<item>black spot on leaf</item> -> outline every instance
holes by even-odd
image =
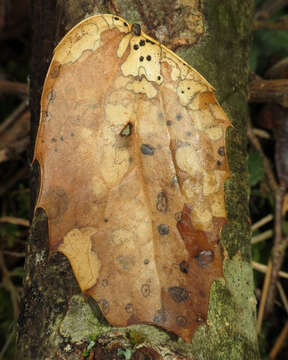
[[[223,146],[222,146],[218,148],[218,153],[220,156],[224,156],[225,154],[225,150]]]
[[[159,226],[158,224],[157,230],[158,228],[158,233],[161,235],[168,235],[169,233],[169,226],[165,224],[160,224]]]
[[[168,206],[168,202],[166,194],[164,192],[160,192],[157,197],[156,207],[159,212],[165,213],[167,210]]]
[[[188,274],[189,270],[189,263],[186,261],[182,261],[179,265],[179,267],[180,271],[186,274]]]
[[[150,145],[146,144],[142,144],[141,146],[141,150],[142,154],[147,155],[148,155],[152,156],[154,153],[155,149]]]
[[[179,303],[187,301],[189,297],[189,294],[185,288],[177,287],[179,286],[169,287],[168,291],[173,300],[177,303]]]
[[[141,292],[144,297],[148,297],[150,294],[150,285],[148,284],[143,284],[141,288]]]
[[[208,266],[209,264],[213,262],[214,258],[214,254],[213,251],[209,250],[203,250],[195,256],[195,259],[199,266],[203,268],[204,267]]]
[[[141,34],[141,28],[140,24],[135,23],[133,24],[132,24],[131,28],[131,32],[136,36],[140,36]]]

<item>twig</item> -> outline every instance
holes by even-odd
[[[277,283],[277,288],[279,292],[280,297],[285,308],[287,314],[288,316],[288,301],[286,295],[282,286],[279,280]]]
[[[1,187],[0,188],[0,196],[1,196],[5,193],[19,181],[19,180],[24,178],[29,175],[28,168],[26,168],[28,167],[20,169],[13,177],[12,176],[6,184]]]
[[[0,80],[0,95],[3,94],[8,94],[24,96],[28,96],[28,94],[29,88],[27,84],[18,82],[14,82],[6,80]]]
[[[15,120],[17,118],[26,110],[28,106],[27,99],[25,99],[10,115],[6,118],[0,126],[0,134],[6,130]]]
[[[273,220],[273,216],[274,215],[270,214],[268,215],[267,215],[260,220],[255,223],[251,226],[251,230],[253,231],[259,228]]]
[[[259,79],[250,81],[249,90],[249,101],[259,103],[278,103],[284,107],[288,107],[288,79],[267,80]]]
[[[275,194],[275,209],[274,238],[274,243],[272,251],[272,266],[271,281],[269,286],[266,307],[265,311],[266,315],[272,313],[276,294],[276,286],[277,282],[278,274],[281,268],[284,258],[285,250],[287,246],[288,237],[283,239],[282,232],[282,213],[283,203],[284,197],[286,190],[285,186],[280,185]]]
[[[281,349],[282,346],[288,333],[288,320],[287,320],[283,328],[274,345],[269,355],[271,357],[269,358],[275,359],[277,355]]]
[[[25,257],[25,253],[23,252],[16,252],[5,250],[3,250],[3,254],[15,257]]]
[[[5,217],[0,217],[0,223],[3,222],[5,222],[13,224],[20,225],[24,226],[29,227],[29,221],[25,219],[19,218],[8,216],[3,216]]]
[[[257,19],[262,18],[267,19],[283,8],[285,6],[288,4],[288,1],[286,0],[266,0],[268,1],[264,2],[260,9],[256,12],[255,17]]]
[[[262,273],[267,273],[267,266],[263,264],[262,264],[252,261],[252,265],[253,269]],[[279,277],[281,277],[285,279],[288,279],[288,273],[281,271],[279,271]]]
[[[5,148],[0,150],[0,163],[13,159],[15,159],[15,158],[26,150],[28,145],[30,141],[29,136],[27,136],[23,138],[17,141],[16,141]]]
[[[10,274],[6,266],[3,255],[2,251],[0,251],[0,267],[2,271],[2,282],[4,287],[10,292],[11,300],[13,306],[14,314],[14,319],[18,319],[17,318],[19,314],[19,309],[18,305],[19,301],[19,296],[17,291],[13,283],[10,278]]]
[[[288,21],[285,19],[280,19],[280,20],[275,22],[259,21],[255,21],[254,26],[255,29],[261,29],[278,30],[282,30],[287,31],[288,29]]]
[[[267,157],[265,155],[262,149],[262,147],[258,139],[253,132],[250,120],[248,122],[248,129],[247,133],[250,141],[256,150],[258,150],[261,155],[263,159],[263,163],[265,170],[267,178],[270,188],[274,191],[276,191],[278,187],[276,180],[269,161]]]
[[[264,139],[270,139],[271,137],[271,135],[269,134],[270,133],[262,129],[254,128],[252,130],[255,135]]]
[[[252,237],[251,240],[251,244],[255,244],[261,242],[270,238],[273,236],[273,230],[268,230],[264,232],[263,232],[260,234]]]
[[[262,323],[264,315],[264,311],[266,302],[268,289],[270,282],[271,277],[272,263],[271,258],[268,263],[268,266],[264,281],[259,308],[257,322],[257,329],[258,335],[261,331]]]

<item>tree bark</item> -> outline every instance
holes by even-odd
[[[225,185],[228,221],[221,233],[224,279],[216,280],[211,288],[208,320],[207,325],[199,326],[190,345],[163,330],[150,326],[139,325],[124,329],[111,328],[88,304],[82,296],[67,259],[59,253],[49,254],[47,220],[44,211],[37,211],[33,219],[27,252],[25,290],[19,322],[18,342],[19,346],[18,358],[30,360],[53,359],[80,359],[89,354],[89,359],[199,359],[259,360],[255,319],[256,305],[252,270],[250,263],[250,238],[248,204],[249,187],[246,160],[248,57],[252,24],[253,1],[248,0],[210,0],[201,5],[200,0],[158,0],[116,1],[34,0],[32,8],[32,27],[34,31],[32,48],[31,75],[32,145],[34,142],[38,125],[42,87],[55,45],[70,28],[88,15],[116,11],[130,23],[139,22],[143,24],[143,30],[168,46],[177,49],[177,53],[202,74],[215,87],[218,100],[235,126],[229,129],[227,136],[227,152],[232,175]],[[39,186],[39,171],[35,165],[31,186],[33,206]]]

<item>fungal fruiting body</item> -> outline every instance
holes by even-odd
[[[42,207],[48,215],[50,251],[60,251],[68,258],[83,293],[92,297],[97,301],[106,319],[114,326],[125,326],[137,323],[158,325],[190,341],[196,328],[207,320],[209,293],[212,282],[222,275],[221,249],[219,242],[221,229],[226,221],[224,194],[224,182],[230,176],[225,151],[225,131],[231,123],[215,99],[211,86],[201,75],[168,49],[142,32],[140,27],[112,15],[97,15],[80,22],[67,34],[56,48],[45,82],[41,102],[41,118],[36,142],[34,159],[39,162],[41,170],[41,185],[36,207]]]

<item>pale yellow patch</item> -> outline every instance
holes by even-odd
[[[106,184],[104,183],[102,179],[97,176],[94,176],[92,182],[92,190],[93,194],[97,197],[102,197],[106,194],[108,189],[107,188]]]
[[[128,47],[131,39],[132,38],[132,34],[126,34],[121,40],[117,49],[117,54],[118,58],[121,58],[124,54]]]
[[[228,120],[226,115],[221,107],[217,104],[210,104],[209,106],[210,110],[212,113],[215,119],[222,119],[222,120],[226,119]]]
[[[59,246],[58,251],[62,252],[69,260],[75,275],[78,281],[82,291],[84,291],[92,287],[96,283],[98,278],[101,265],[101,262],[95,252],[91,250],[91,235],[95,234],[95,229],[89,227],[80,229],[75,228],[67,233],[64,237],[63,243]]]
[[[81,136],[84,140],[85,139],[92,137],[93,133],[93,131],[91,129],[87,128],[83,128],[81,131]]]
[[[203,130],[212,126],[215,120],[211,114],[208,110],[196,111],[198,110],[194,111],[190,110],[189,113],[196,128],[196,129]]]
[[[123,127],[128,122],[132,112],[133,106],[132,102],[131,104],[127,104],[127,106],[123,106],[122,104],[107,104],[105,107],[105,125],[106,123],[108,130],[109,128],[117,126],[121,131]]]
[[[218,217],[226,217],[225,204],[224,198],[224,194],[221,192],[222,193],[217,192],[219,193],[213,195],[211,200],[212,200],[211,208],[213,216]]]
[[[111,145],[105,144],[99,165],[100,169],[99,170],[104,181],[110,187],[115,185],[119,183],[127,172],[129,168],[129,159],[130,157],[128,149],[124,148],[115,148],[114,144]]]
[[[157,95],[157,91],[151,83],[146,80],[146,78],[142,77],[141,81],[138,81],[136,80],[127,84],[127,89],[130,90],[134,91],[136,93],[141,93],[145,94],[148,98],[152,98],[156,96]]]
[[[217,170],[209,172],[208,172],[204,174],[203,187],[203,194],[206,196],[217,192],[220,188],[220,186],[224,186],[225,179],[226,173],[225,171]]]
[[[182,189],[188,199],[192,199],[195,198],[195,194],[201,194],[202,192],[202,185],[200,181],[199,180],[197,181],[191,179],[186,179],[183,183],[182,185]]]
[[[124,76],[132,75],[133,77],[144,75],[148,81],[154,81],[161,85],[163,78],[158,81],[158,77],[160,74],[160,63],[161,47],[155,43],[154,45],[146,42],[145,46],[139,46],[139,50],[134,50],[133,47],[135,44],[139,45],[140,40],[145,40],[145,38],[140,36],[133,36],[130,42],[130,51],[129,55],[124,63],[122,64],[121,69]],[[146,58],[150,55],[151,59],[149,62]],[[143,61],[139,61],[141,56],[143,57]]]
[[[130,248],[135,248],[135,243],[134,241],[135,237],[135,233],[131,231],[128,231],[124,229],[120,229],[113,231],[111,241],[116,247],[125,245],[125,248],[132,249]]]
[[[179,166],[179,168],[185,171],[189,174],[193,176],[197,176],[202,170],[201,166],[199,162],[199,156],[191,146],[182,146],[177,149],[175,157],[177,165]]]
[[[177,93],[179,100],[182,105],[187,106],[192,100],[195,95],[200,92],[204,92],[208,89],[206,85],[200,82],[198,82],[191,80],[184,80],[179,83],[179,84],[177,88]]]
[[[212,223],[212,215],[210,210],[206,208],[203,207],[201,201],[200,203],[196,202],[193,202],[193,208],[191,212],[193,221],[193,225],[194,225],[196,229],[201,230],[208,231],[211,229]]]
[[[127,83],[131,80],[128,77],[120,76],[118,77],[117,77],[115,82],[115,86],[118,90],[118,88],[122,88],[126,87]]]
[[[205,130],[205,132],[211,140],[215,141],[218,140],[223,137],[224,133],[224,132],[223,128],[219,126],[215,126]]]

